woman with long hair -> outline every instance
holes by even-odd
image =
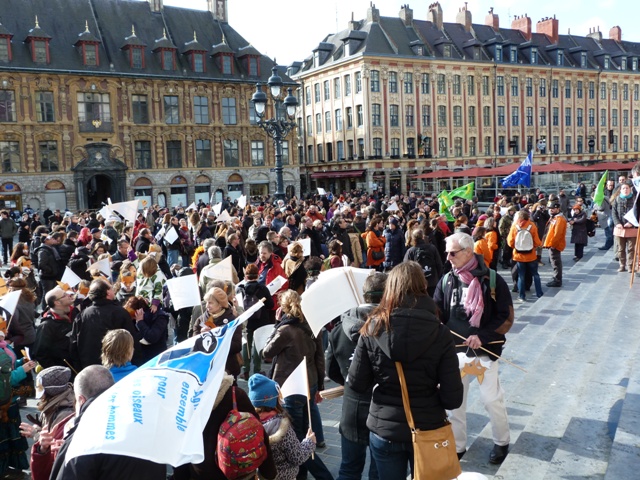
[[[360,331],[361,335],[349,370],[348,381],[354,391],[362,393],[375,386],[367,422],[370,433],[370,447],[381,479],[405,478],[408,465],[413,471],[413,453],[412,436],[404,411],[399,377],[396,367],[396,362],[402,365],[411,401],[411,407],[417,430],[433,430],[443,427],[447,422],[446,410],[458,408],[462,404],[463,390],[453,338],[448,328],[438,320],[436,304],[427,293],[427,284],[419,263],[408,261],[400,264],[390,271],[380,303],[372,312]]]
[[[23,256],[29,256],[29,250],[28,246],[26,242],[18,242],[15,246],[12,252],[9,260],[9,264],[11,267],[16,266],[19,259]]]
[[[299,294],[292,290],[286,290],[279,294],[279,303],[282,314],[275,326],[274,331],[263,351],[263,358],[272,360],[272,366],[268,376],[279,384],[283,384],[289,376],[301,363],[305,359],[310,392],[309,404],[310,410],[307,410],[307,400],[304,396],[296,395],[291,395],[284,398],[283,406],[292,418],[294,430],[298,439],[303,440],[307,434],[309,413],[311,417],[311,426],[316,436],[320,448],[324,447],[324,438],[319,410],[316,403],[320,397],[317,391],[324,390],[324,351],[321,339],[313,335],[312,331],[303,314],[300,303],[301,299]],[[315,478],[330,478],[328,470],[321,460],[316,456],[314,460],[309,460],[300,467],[300,475],[306,474],[307,468]]]

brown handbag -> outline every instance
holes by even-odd
[[[451,425],[447,420],[443,427],[433,430],[416,430],[410,407],[409,397],[405,378],[401,362],[395,362],[396,367],[400,381],[404,408],[408,423],[412,433],[414,460],[413,480],[451,480],[457,478],[462,472],[456,451],[454,437]]]

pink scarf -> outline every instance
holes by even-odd
[[[0,342],[0,348],[4,350],[7,355],[11,358],[12,362],[12,367],[15,367],[16,356],[12,349],[8,347],[7,343],[2,336],[2,340]]]
[[[479,327],[484,308],[484,303],[481,285],[478,279],[470,272],[478,267],[478,261],[474,254],[469,262],[459,269],[453,268],[454,273],[466,284],[469,286],[464,305],[465,310],[467,314],[471,315],[469,322],[472,327]]]

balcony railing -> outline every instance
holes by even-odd
[[[94,132],[107,133],[113,133],[113,122],[111,117],[106,118],[102,119],[99,118],[90,120],[86,119],[80,119],[79,124],[79,131],[82,133],[90,133]]]

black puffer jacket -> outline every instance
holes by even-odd
[[[329,335],[329,345],[326,355],[327,374],[330,379],[344,387],[343,405],[339,428],[340,433],[349,440],[367,446],[369,442],[369,431],[366,424],[370,406],[372,390],[370,389],[362,393],[355,392],[346,381],[353,354],[360,336],[359,330],[364,324],[369,313],[375,308],[375,304],[365,304],[342,314],[340,322],[336,324]]]
[[[62,276],[62,265],[60,261],[60,256],[56,248],[45,244],[42,244],[37,250],[37,263],[39,270],[40,278],[50,280],[60,280]]]
[[[387,440],[397,442],[411,442],[411,434],[404,411],[399,380],[394,361],[401,362],[407,383],[411,406],[416,428],[424,430],[437,429],[445,424],[446,414],[445,409],[456,409],[462,404],[463,390],[453,338],[447,327],[441,324],[436,315],[436,305],[429,296],[414,298],[407,298],[403,305],[392,312],[390,319],[391,330],[382,332],[379,337],[362,336],[358,342],[348,376],[348,381],[355,392],[364,393],[375,384],[367,425],[370,431]]]

